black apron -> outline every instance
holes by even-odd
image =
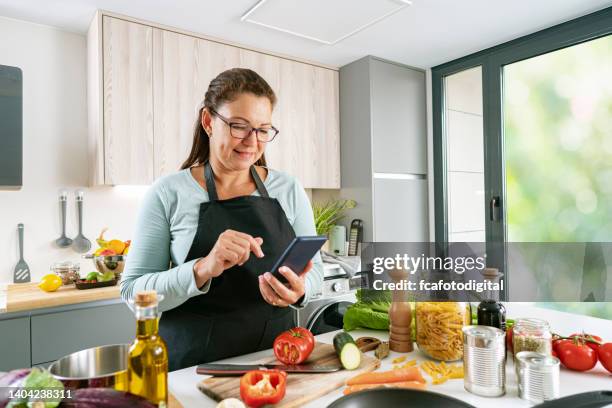
[[[200,203],[197,231],[185,262],[208,255],[221,233],[228,229],[239,231],[263,239],[262,250],[265,257],[257,258],[253,253],[242,266],[235,266],[226,270],[218,277],[213,278],[208,292],[191,298],[176,308],[163,312],[160,320],[159,333],[168,345],[170,371],[238,355],[246,354],[271,347],[276,336],[283,331],[293,327],[292,309],[272,306],[263,299],[259,289],[258,276],[269,270],[295,236],[295,233],[278,201],[270,197],[254,166],[249,169],[260,196],[243,196],[222,200],[218,199],[212,169],[208,161],[204,167],[205,179],[210,202]]]

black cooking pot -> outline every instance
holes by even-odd
[[[386,388],[358,392],[343,397],[330,404],[327,408],[366,408],[379,407],[389,408],[424,407],[447,408],[475,408],[475,407],[457,399],[441,394],[425,391],[408,389]]]
[[[427,391],[388,388],[363,391],[343,397],[330,404],[327,408],[368,408],[373,407],[396,408],[404,408],[408,406],[417,407],[456,408],[475,407],[462,401],[448,396]],[[545,402],[532,408],[600,408],[612,406],[612,391],[604,391],[595,391],[577,394]]]

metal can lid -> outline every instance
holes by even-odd
[[[555,370],[559,368],[560,363],[559,359],[551,355],[544,354],[530,351],[523,351],[516,354],[516,358],[521,368],[526,368],[531,370],[544,372],[549,371]]]
[[[464,341],[464,345],[482,348],[490,348],[499,343],[505,344],[505,332],[498,328],[490,326],[478,325],[463,326]]]

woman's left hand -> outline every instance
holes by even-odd
[[[273,306],[284,307],[295,303],[304,295],[305,289],[305,279],[306,275],[311,269],[314,264],[310,261],[301,273],[297,274],[289,268],[285,266],[279,268],[279,272],[287,279],[287,283],[282,283],[268,271],[259,277],[259,285],[260,291],[265,301]]]

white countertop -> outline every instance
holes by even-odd
[[[505,303],[508,318],[533,317],[540,318],[549,321],[554,332],[565,335],[583,331],[601,336],[604,340],[612,341],[612,321],[535,307],[519,303]],[[449,395],[464,401],[477,407],[529,407],[534,405],[518,397],[517,384],[511,357],[507,364],[506,396],[495,398],[481,397],[467,392],[463,386],[463,380],[451,380],[439,385],[432,385],[430,377],[424,373],[424,377],[428,380],[427,390]],[[216,407],[216,402],[203,394],[196,388],[196,383],[208,376],[196,375],[195,366],[169,373],[169,389],[186,408]],[[612,390],[612,376],[599,364],[589,372],[578,373],[562,368],[560,378],[560,391],[562,396],[597,390]],[[407,354],[407,360],[416,359],[419,363],[428,359],[418,351],[405,354],[391,352],[390,356],[382,361],[380,370],[392,369],[392,359]],[[222,362],[249,363],[274,354],[270,349],[247,355],[226,359]],[[311,408],[325,407],[342,396],[342,388],[341,388],[304,406]],[[355,338],[363,336],[374,336],[384,340],[388,340],[388,333],[383,331],[365,330],[355,330],[350,333]],[[331,343],[336,331],[316,336],[318,342]]]

